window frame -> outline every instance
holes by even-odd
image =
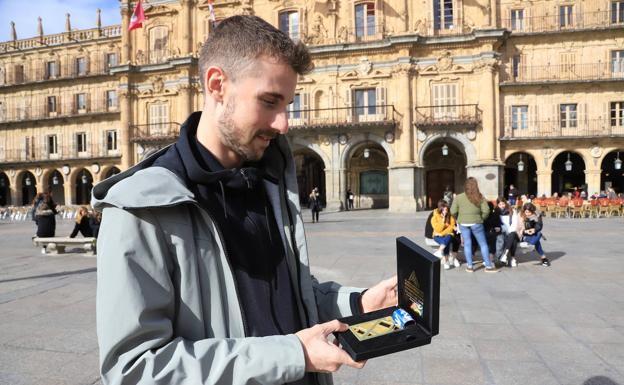
[[[612,25],[623,24],[624,24],[624,0],[612,0],[611,3],[611,16],[610,20]]]
[[[374,2],[367,1],[365,2],[361,2],[354,5],[355,19],[354,21],[355,25],[355,36],[357,40],[365,40],[376,35],[377,26],[376,28],[377,14],[376,8]],[[359,9],[363,9],[361,18],[358,15]],[[362,25],[358,25],[358,19]]]
[[[355,116],[361,118],[363,117],[374,116],[378,114],[377,107],[377,87],[363,87],[361,88],[357,88],[353,90],[353,98],[354,112]],[[371,94],[373,98],[373,102],[371,105]],[[358,100],[362,101],[361,105],[358,104]],[[358,95],[362,95],[359,100]]]
[[[518,31],[520,32],[525,31],[525,27],[524,18],[525,9],[523,8],[514,8],[510,10],[510,27],[511,31]],[[518,28],[517,21],[519,21],[520,24]],[[521,18],[517,18],[518,14]]]
[[[83,131],[79,132],[75,132],[76,143],[76,152],[79,154],[84,154],[88,152],[87,149],[87,133]]]
[[[107,90],[105,95],[106,97],[106,106],[107,110],[116,110],[118,107],[118,100],[117,91],[115,90]],[[114,95],[113,99],[110,95]]]
[[[558,8],[559,24],[559,28],[564,29],[568,29],[573,27],[574,25],[575,8],[573,4],[561,4]]]
[[[560,129],[567,129],[578,128],[578,122],[579,114],[578,103],[560,103],[559,106],[559,113]]]
[[[47,113],[50,115],[57,114],[58,112],[58,108],[57,99],[56,95],[49,95],[46,100],[47,102],[46,106],[47,110]]]
[[[107,130],[106,133],[106,150],[109,152],[114,152],[118,151],[118,137],[117,130]]]
[[[87,59],[86,57],[77,57],[75,60],[76,72],[76,76],[85,76],[88,74],[88,70]]]
[[[455,0],[433,0],[433,9],[434,31],[444,31],[453,30],[455,27],[454,19],[455,9]]]
[[[528,130],[528,119],[529,105],[511,105],[511,130]]]
[[[285,33],[293,40],[299,40],[300,38],[301,24],[298,10],[289,9],[280,11],[278,15],[278,29]],[[292,16],[296,15],[296,23],[293,23]]]
[[[610,125],[612,128],[617,127],[624,127],[624,101],[616,101],[614,102],[610,102]]]
[[[47,148],[46,148],[48,156],[58,155],[58,138],[56,134],[49,134],[51,135],[47,135]]]

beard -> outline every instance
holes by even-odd
[[[260,150],[254,150],[252,143],[256,136],[262,135],[273,138],[278,134],[273,130],[258,130],[248,143],[243,143],[244,135],[247,130],[239,126],[234,122],[233,117],[236,105],[233,99],[227,102],[224,113],[218,120],[218,130],[223,144],[240,156],[243,162],[253,161],[257,161],[261,159],[264,153],[264,149]]]

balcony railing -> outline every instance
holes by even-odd
[[[446,105],[424,106],[416,107],[415,123],[419,128],[424,129],[470,128],[475,129],[481,122],[481,114],[477,104],[458,104],[454,105]]]
[[[294,110],[289,112],[288,124],[291,130],[304,129],[317,129],[341,127],[376,126],[394,126],[396,123],[396,112],[393,105],[369,105],[371,106],[316,109]]]
[[[511,120],[507,119],[503,131],[501,135],[501,139],[532,139],[555,138],[596,137],[603,137],[624,136],[624,122],[606,119],[569,120],[562,123],[559,119],[529,121],[524,123],[520,122],[512,125]]]
[[[42,120],[63,118],[70,117],[78,117],[82,115],[105,114],[112,114],[120,112],[117,105],[110,105],[105,101],[96,101],[94,102],[88,102],[84,105],[79,105],[75,103],[71,103],[57,104],[54,108],[43,105],[32,106],[21,108],[14,108],[7,111],[0,110],[0,124],[7,123],[11,123],[23,121]]]
[[[90,41],[99,38],[121,37],[122,33],[121,25],[115,25],[106,27],[81,30],[41,36],[13,41],[0,42],[0,53],[13,51],[30,49],[53,46],[71,42]]]
[[[175,141],[179,134],[180,128],[180,124],[176,122],[164,122],[160,123],[156,123],[131,126],[131,142],[146,144],[159,143],[167,143]]]
[[[624,80],[624,61],[599,63],[583,64],[553,65],[535,66],[520,66],[514,71],[513,66],[509,64],[502,66],[502,82],[508,84],[535,83],[564,82],[569,82],[599,80]]]
[[[51,153],[47,146],[42,146],[32,147],[28,150],[22,149],[8,149],[0,153],[0,162],[5,163],[30,163],[49,162],[75,160],[99,158],[116,157],[122,156],[120,149],[114,150],[108,150],[104,144],[93,143],[87,144],[80,150],[75,146],[59,146]]]
[[[599,11],[595,12],[574,12],[571,18],[563,17],[558,13],[549,15],[537,16],[512,19],[502,19],[502,27],[512,31],[513,34],[528,33],[557,32],[564,31],[594,29],[600,29],[624,27],[624,20],[619,14],[608,11]]]
[[[49,72],[46,68],[47,64],[45,61],[35,62],[30,63],[31,69],[24,69],[20,71],[9,65],[6,68],[6,73],[3,79],[0,77],[0,87],[37,82],[66,79],[77,80],[82,77],[85,77],[108,75],[110,67],[108,63],[103,59],[99,60],[91,60],[83,67],[79,69],[75,57],[68,57],[63,59],[53,72]]]
[[[155,64],[165,63],[171,59],[177,57],[176,53],[172,50],[168,49],[160,49],[158,50],[152,50],[146,53],[141,50],[137,51],[136,56],[136,63],[140,65]]]

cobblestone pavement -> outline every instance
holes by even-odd
[[[446,384],[624,385],[624,274],[622,229],[624,222],[621,218],[603,219],[547,219],[545,225],[546,241],[544,247],[552,262],[551,268],[540,267],[534,252],[519,256],[519,267],[488,275],[481,270],[471,274],[461,268],[442,272],[441,294],[440,333],[429,346],[370,360],[362,371],[343,367],[334,377],[336,384],[363,385]],[[30,244],[33,222],[0,223],[0,384],[76,385],[98,384],[98,355],[95,331],[95,259],[72,253],[60,256],[44,256]],[[426,213],[392,214],[382,210],[335,213],[321,213],[321,222],[306,226],[311,255],[312,272],[321,280],[331,279],[350,285],[367,287],[395,272],[395,237],[404,235],[421,244]],[[71,222],[59,222],[56,234],[69,234]]]

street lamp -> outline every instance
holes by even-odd
[[[370,150],[367,148],[365,148],[363,152],[363,156],[366,160],[367,159],[370,157]]]
[[[442,147],[442,155],[444,156],[448,156],[449,150],[449,146],[448,148],[447,144],[444,144]]]
[[[619,151],[618,151],[616,156],[616,160],[614,162],[614,166],[616,170],[620,170],[622,167],[622,160],[619,159]]]
[[[87,184],[88,183],[88,179],[86,175],[86,174],[83,173],[81,177],[81,180],[83,184]]]
[[[25,180],[26,187],[27,186],[31,186],[32,182],[31,178],[29,177],[31,176],[27,176]]]
[[[59,183],[59,179],[57,175],[54,175],[52,178],[52,184],[54,185],[58,185]]]
[[[518,163],[517,164],[517,168],[519,172],[525,171],[524,170],[525,164],[522,160],[522,155],[520,155],[520,159]]]
[[[573,166],[573,164],[571,160],[570,159],[570,153],[568,153],[567,160],[565,163],[565,170],[567,171],[571,171]]]

